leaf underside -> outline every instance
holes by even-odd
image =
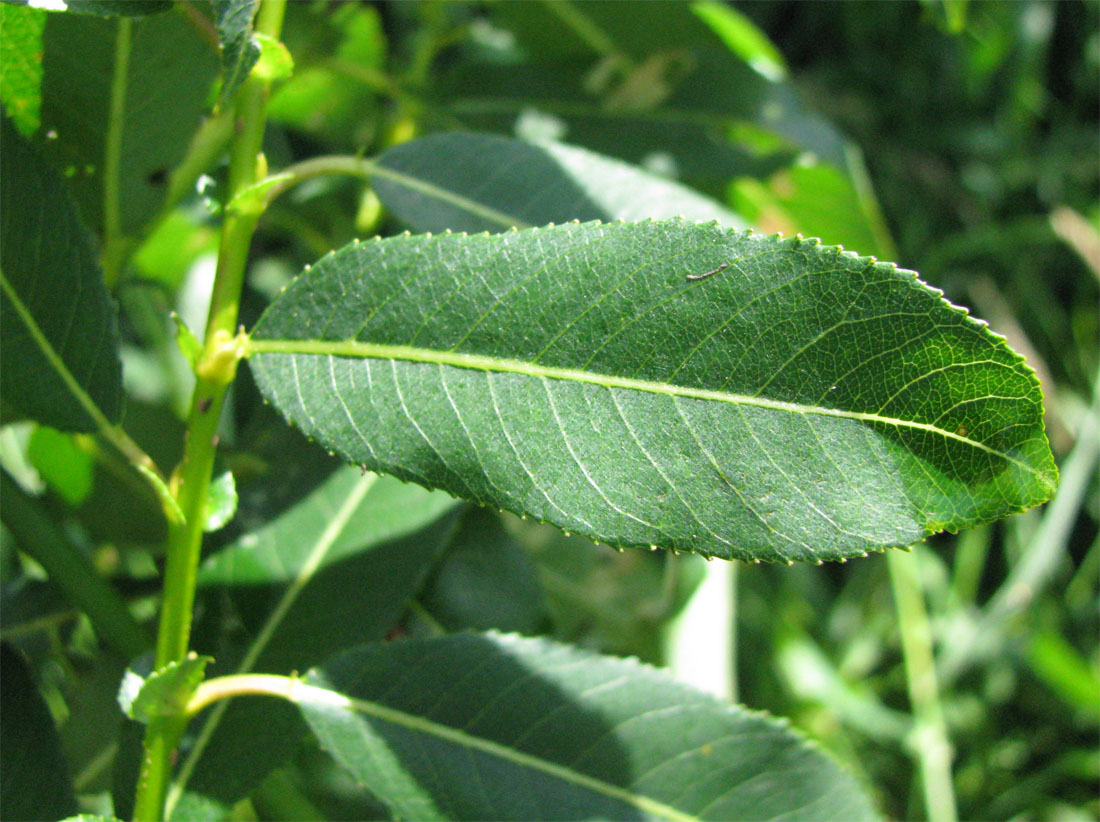
[[[440,638],[369,646],[337,657],[309,674],[297,702],[325,748],[400,819],[729,819],[874,819],[873,811],[852,780],[821,753],[771,719],[723,703],[671,680],[665,673],[635,662],[600,656],[545,640],[495,635],[458,634]],[[445,696],[440,698],[439,682],[449,683]]]
[[[296,426],[355,463],[550,523],[617,547],[656,546],[728,558],[800,561],[846,558],[890,546],[908,546],[937,531],[975,525],[1042,502],[1052,494],[1057,475],[1042,427],[1041,395],[1034,374],[1002,340],[907,271],[799,238],[782,240],[677,220],[627,224],[576,224],[495,235],[408,236],[351,245],[325,258],[289,287],[261,318],[250,341],[253,368],[262,391]]]

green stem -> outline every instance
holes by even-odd
[[[930,822],[955,822],[957,815],[951,769],[952,751],[940,700],[933,654],[932,633],[920,582],[919,569],[915,552],[887,551],[889,569],[899,623],[908,687],[914,722],[911,743],[919,766],[925,806]]]
[[[151,645],[150,638],[130,613],[124,601],[107,580],[100,575],[88,556],[72,544],[64,532],[42,508],[38,501],[30,496],[4,471],[0,471],[0,494],[3,522],[16,538],[19,548],[42,565],[49,577],[75,605],[87,614],[98,636],[129,659],[139,655]]]
[[[249,245],[259,215],[228,212],[223,224],[217,267],[207,324],[204,354],[196,369],[198,377],[192,398],[184,456],[177,472],[177,497],[184,521],[170,525],[164,587],[155,665],[156,669],[185,657],[189,645],[197,572],[205,521],[205,507],[216,452],[218,423],[227,388],[232,382],[236,364],[234,337]],[[235,115],[236,138],[231,148],[228,199],[257,181],[269,90],[268,82],[254,75],[245,80],[236,98]],[[144,754],[135,804],[135,819],[154,820],[161,818],[175,750],[187,720],[151,723],[146,732]],[[254,30],[278,39],[287,0],[263,0]]]

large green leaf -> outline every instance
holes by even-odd
[[[250,636],[248,646],[236,660],[222,647],[213,674],[259,670],[282,673],[309,668],[341,649],[381,638],[398,620],[453,532],[460,504],[451,497],[344,466],[295,505],[267,525],[240,538],[204,562],[197,579],[201,588],[228,590]],[[290,755],[304,729],[294,710],[245,701],[215,708],[203,724],[197,745],[184,753],[182,770],[170,796],[170,813],[173,819],[207,819],[224,814],[257,785],[264,775]]]
[[[380,156],[378,166],[392,174],[377,174],[372,182],[381,200],[400,218],[420,231],[493,231],[575,220],[635,220],[678,216],[701,221],[717,220],[730,227],[748,227],[743,220],[718,203],[686,187],[619,161],[574,146],[548,141],[533,143],[488,135],[453,133],[436,135],[398,145]]]
[[[119,421],[122,395],[116,308],[108,295],[87,234],[77,218],[76,208],[63,182],[39,157],[5,117],[0,125],[0,261],[0,386],[5,414],[23,415],[64,430],[96,431],[96,409],[111,422]]]
[[[145,225],[157,215],[167,193],[167,176],[182,158],[206,108],[210,89],[218,69],[217,57],[200,32],[179,12],[132,19],[105,18],[68,14],[49,14],[43,36],[42,127],[46,156],[68,174],[86,223],[97,233],[139,238]]]
[[[658,546],[716,556],[790,561],[845,558],[889,546],[907,546],[933,533],[995,519],[1049,498],[1057,475],[1042,427],[1040,392],[1032,370],[996,336],[906,271],[806,240],[765,238],[712,226],[672,221],[629,224],[577,224],[496,235],[409,236],[348,246],[314,266],[269,306],[248,344],[258,385],[296,426],[363,466],[529,516],[616,546]]]
[[[76,801],[54,722],[25,661],[19,653],[6,643],[0,646],[0,731],[3,741],[0,751],[0,813],[5,820],[54,820],[76,812]]]
[[[548,641],[510,636],[461,634],[438,639],[369,646],[340,656],[310,673],[296,700],[325,748],[400,819],[665,819],[669,820],[872,819],[875,814],[852,780],[821,753],[770,718],[730,706],[671,680],[665,673],[633,661],[600,656]],[[441,698],[439,683],[448,683]]]

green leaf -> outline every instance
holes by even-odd
[[[215,13],[215,23],[219,36],[222,59],[222,72],[223,82],[220,99],[225,102],[244,81],[260,56],[260,45],[253,39],[252,32],[253,19],[258,5],[257,0],[212,0]]]
[[[732,53],[764,77],[774,82],[778,82],[786,78],[787,70],[784,59],[778,49],[770,42],[765,34],[746,16],[729,5],[711,0],[698,0],[691,4],[692,11],[722,40]]]
[[[0,7],[0,28],[3,32],[4,46],[0,51],[0,101],[20,133],[29,138],[37,130],[40,121],[42,64],[42,34],[45,24],[45,13],[39,10],[20,8],[3,3]]]
[[[132,671],[127,671],[119,692],[119,704],[126,716],[144,723],[148,723],[160,717],[169,717],[179,715],[204,677],[206,666],[214,659],[206,656],[199,656],[192,652],[185,659],[170,663],[144,679]]]
[[[1050,498],[1057,475],[1042,426],[1040,390],[1032,370],[996,336],[906,271],[809,240],[764,238],[712,226],[671,221],[628,224],[577,224],[496,235],[407,236],[351,245],[323,259],[283,293],[261,317],[248,346],[259,387],[292,423],[351,461],[460,496],[542,520],[618,547],[657,546],[728,558],[815,561],[851,557],[1002,517]]]
[[[451,497],[343,466],[303,499],[274,520],[209,557],[198,571],[199,587],[228,590],[251,640],[237,660],[211,673],[262,671],[287,673],[308,668],[342,648],[381,638],[394,626],[452,534],[460,505]],[[202,734],[212,734],[199,751],[184,751],[183,766],[189,773],[170,799],[170,816],[175,819],[208,819],[225,813],[256,786],[266,773],[289,757],[304,729],[294,711],[243,700],[213,711]]]
[[[400,819],[716,819],[874,819],[875,813],[852,779],[818,751],[771,718],[734,707],[675,682],[667,674],[634,661],[601,656],[544,640],[511,636],[461,634],[437,639],[370,646],[339,656],[308,675],[296,701],[326,749]],[[440,699],[439,682],[449,685]]]
[[[23,657],[5,642],[0,648],[0,736],[4,742],[0,749],[0,817],[6,820],[53,820],[75,813],[77,808],[71,781],[53,720]]]
[[[618,2],[590,2],[568,4],[503,3],[491,7],[494,25],[513,34],[524,62],[459,60],[441,85],[438,98],[467,126],[524,135],[530,121],[542,116],[556,125],[557,134],[547,135],[640,164],[655,158],[670,159],[682,177],[719,185],[735,174],[755,173],[752,157],[725,140],[727,130],[738,124],[750,123],[779,137],[790,152],[809,151],[828,162],[843,164],[843,139],[835,129],[802,103],[791,84],[771,82],[736,56],[708,24],[697,17],[691,4],[680,2],[635,3],[630,14],[623,14]]]
[[[546,613],[536,569],[524,547],[507,532],[497,514],[486,509],[471,507],[464,515],[447,553],[433,572],[420,599],[427,612],[448,631],[467,629],[495,629],[526,634],[536,634],[545,620]]]
[[[106,290],[88,236],[77,217],[76,210],[64,184],[4,118],[0,130],[0,241],[0,393],[6,410],[64,430],[95,431],[103,418],[111,422],[120,420],[122,393],[116,309]]]
[[[686,187],[616,160],[573,146],[549,141],[533,143],[488,135],[448,133],[404,143],[386,151],[378,160],[379,167],[395,175],[376,175],[373,184],[380,198],[399,218],[420,231],[496,231],[573,220],[634,220],[679,216],[698,221],[718,220],[729,227],[748,227],[743,220],[718,203]]]
[[[217,58],[209,44],[183,14],[173,13],[132,19],[109,19],[67,14],[49,15],[43,39],[42,126],[45,156],[69,178],[86,224],[101,237],[113,231],[122,237],[137,238],[159,211],[167,192],[167,176],[182,158],[207,106],[209,92],[217,71]],[[111,135],[117,136],[117,168],[113,175],[109,169]],[[110,224],[117,209],[117,227]]]
[[[45,426],[38,426],[32,434],[28,446],[27,457],[44,481],[70,506],[79,506],[88,496],[93,488],[94,460],[90,454],[78,446],[74,437]]]
[[[217,531],[226,525],[233,517],[237,508],[238,498],[233,474],[228,470],[213,479],[208,490],[205,511],[206,522],[203,529],[208,532]]]

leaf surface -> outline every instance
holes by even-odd
[[[75,206],[62,180],[49,168],[4,117],[0,131],[0,249],[0,391],[5,409],[63,430],[96,431],[95,408],[111,422],[117,422],[121,412],[122,393],[116,309],[107,292],[87,234],[78,219]]]
[[[49,14],[43,36],[42,133],[49,135],[43,146],[44,156],[67,175],[87,226],[101,236],[106,233],[112,202],[117,202],[117,232],[124,237],[139,237],[146,224],[157,215],[167,193],[167,176],[183,157],[191,137],[200,122],[219,65],[214,51],[182,14],[169,13],[125,20],[68,14]],[[108,139],[113,130],[118,135],[118,169],[114,176],[107,167]]]
[[[493,629],[530,635],[539,633],[547,617],[536,569],[522,544],[507,532],[498,513],[471,505],[465,513],[445,555],[433,572],[420,597],[421,604],[432,618],[450,632],[465,629]]]
[[[212,0],[215,12],[215,22],[219,37],[222,60],[223,83],[221,93],[221,100],[227,100],[246,79],[251,69],[260,56],[260,48],[252,37],[252,24],[257,5],[256,0]]]
[[[266,310],[248,344],[261,391],[299,428],[363,466],[554,524],[614,546],[658,546],[716,556],[790,561],[846,558],[889,546],[908,546],[939,530],[966,527],[1042,502],[1052,494],[1057,476],[1041,422],[1041,396],[1034,374],[1003,341],[904,270],[805,240],[764,238],[707,225],[671,221],[628,224],[577,224],[498,235],[401,237],[348,246],[314,266]]]
[[[45,22],[45,12],[34,9],[22,8],[7,4],[0,4],[0,26],[3,30],[4,46],[0,51],[0,101],[21,134],[28,137],[38,129],[40,115],[42,67],[41,62],[42,45],[41,40]]]
[[[378,165],[397,176],[376,176],[373,185],[381,200],[403,221],[421,231],[494,231],[574,220],[638,220],[648,218],[684,217],[696,221],[718,220],[729,227],[748,227],[743,220],[720,204],[680,184],[649,173],[638,167],[573,146],[551,141],[535,143],[489,135],[452,133],[428,136],[393,147],[378,158]]]
[[[23,657],[5,642],[0,648],[0,730],[4,742],[0,749],[0,813],[5,820],[53,820],[75,813],[77,808],[71,781],[53,720]]]
[[[199,571],[198,585],[207,591],[221,589],[229,592],[251,641],[233,660],[224,650],[210,675],[252,671],[287,673],[304,670],[343,648],[382,638],[398,620],[451,536],[460,504],[450,496],[343,466],[281,516],[209,557]],[[293,751],[304,729],[298,715],[286,706],[242,701],[214,707],[201,732],[201,749],[184,752],[182,773],[169,799],[172,819],[206,819],[223,815]]]
[[[636,163],[657,158],[670,159],[681,176],[721,186],[734,174],[758,173],[759,154],[809,152],[839,166],[843,161],[842,135],[802,103],[791,83],[769,81],[737,56],[693,10],[690,3],[656,1],[637,4],[627,16],[615,2],[590,2],[562,5],[524,3],[500,4],[491,8],[494,25],[515,36],[516,50],[505,59],[459,61],[445,77],[439,95],[445,106],[469,127],[524,134],[529,120],[544,118],[557,133],[547,135]],[[756,145],[749,150],[732,145],[730,130],[748,128]]]
[[[772,719],[725,704],[673,681],[664,673],[634,661],[603,657],[545,640],[496,635],[457,634],[443,638],[368,646],[342,655],[309,673],[298,703],[324,747],[399,818],[414,819],[760,819],[873,819],[875,814],[853,781],[826,757]],[[442,699],[437,685],[449,683]]]

